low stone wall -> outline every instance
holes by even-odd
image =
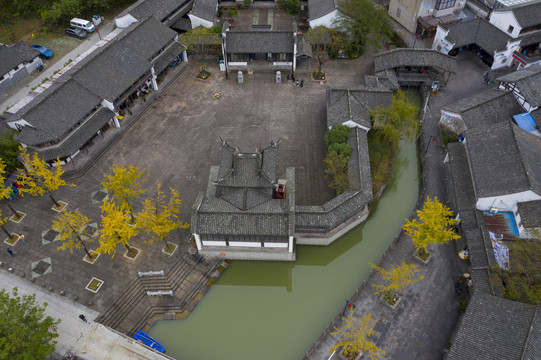
[[[373,199],[370,174],[368,146],[366,131],[359,128],[353,128],[348,142],[353,148],[352,153],[348,161],[348,165],[355,183],[354,188],[343,193],[321,206],[297,206],[295,216],[296,220],[295,231],[296,243],[304,245],[328,245],[365,220],[369,214],[368,203]]]

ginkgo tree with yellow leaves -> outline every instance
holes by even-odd
[[[422,210],[417,210],[417,216],[419,220],[415,219],[406,221],[402,228],[406,234],[411,237],[415,246],[417,255],[422,259],[426,260],[430,254],[427,250],[428,244],[443,244],[449,241],[461,238],[454,230],[452,226],[456,224],[459,220],[453,218],[453,214],[450,208],[442,204],[436,197],[432,200],[427,195],[427,199],[424,204]]]
[[[4,185],[6,182],[7,177],[6,170],[7,166],[5,162],[1,157],[0,159],[0,200],[8,199],[10,196],[10,191],[9,187],[5,189]],[[18,221],[23,217],[24,217],[24,214],[15,210],[11,205],[7,203],[7,207],[12,211],[13,215],[12,219],[17,222]]]
[[[391,269],[387,270],[371,263],[369,264],[381,277],[383,281],[383,284],[374,284],[373,286],[377,288],[375,295],[382,294],[384,299],[390,304],[394,305],[398,299],[398,295],[408,286],[424,278],[422,275],[416,276],[416,274],[420,271],[415,264],[406,264],[403,259],[399,266],[391,265]]]
[[[122,244],[128,251],[128,255],[131,256],[135,253],[130,246],[130,240],[139,233],[138,226],[130,225],[131,217],[127,210],[115,204],[114,200],[107,199],[103,203],[101,207],[102,212],[99,242],[99,246],[95,253],[100,253],[112,254],[112,258],[116,253],[116,248],[118,244]]]
[[[26,149],[21,149],[20,157],[21,161],[26,167],[26,171],[22,171],[18,180],[22,186],[18,192],[23,196],[27,193],[33,196],[43,195],[47,193],[54,204],[56,209],[62,209],[62,205],[57,202],[50,192],[52,192],[63,186],[75,186],[75,184],[67,184],[66,181],[61,178],[64,172],[60,164],[60,160],[58,158],[54,167],[48,167],[44,161],[38,157],[37,153],[29,154]]]
[[[8,232],[4,226],[7,221],[7,218],[3,218],[2,216],[1,209],[0,211],[0,227],[5,234],[7,235],[8,239],[15,241],[18,237],[18,235],[13,235]]]
[[[108,191],[113,193],[114,198],[120,200],[120,208],[127,210],[130,217],[130,223],[135,223],[132,204],[133,200],[148,190],[143,188],[143,184],[148,180],[148,174],[145,169],[141,170],[136,166],[132,165],[125,167],[114,165],[112,167],[112,174],[104,174],[104,181],[100,184]]]
[[[166,246],[164,250],[167,252],[172,250],[170,245],[165,238],[172,230],[179,228],[186,229],[190,225],[177,219],[180,212],[181,201],[178,190],[170,188],[170,196],[168,197],[162,189],[161,183],[158,181],[156,185],[156,191],[153,198],[146,199],[144,203],[144,207],[142,211],[137,214],[139,226],[152,236],[149,242],[151,245],[157,240],[163,240]]]
[[[370,338],[372,336],[376,333],[373,328],[379,319],[374,320],[370,313],[359,319],[355,318],[353,309],[351,309],[348,318],[343,317],[344,325],[341,327],[334,326],[334,332],[331,332],[331,335],[340,339],[331,349],[330,353],[341,347],[342,349],[342,355],[347,359],[356,359],[358,355],[362,352],[364,356],[369,359],[381,359],[385,351],[378,347]]]
[[[81,238],[85,229],[90,222],[89,218],[84,215],[77,209],[72,212],[67,211],[61,214],[57,220],[53,221],[53,225],[52,228],[59,233],[59,237],[63,244],[56,249],[61,250],[69,250],[72,254],[74,249],[79,249],[82,247],[91,261],[92,255],[88,250]],[[92,239],[90,236],[87,241],[92,243]]]

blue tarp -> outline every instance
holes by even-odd
[[[531,132],[537,129],[535,128],[536,124],[535,121],[529,112],[517,115],[513,116],[516,122],[520,127],[526,131]]]

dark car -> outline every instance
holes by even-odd
[[[44,58],[49,59],[53,57],[54,56],[53,51],[41,45],[40,45],[35,44],[31,47],[39,51],[41,54],[40,56]]]
[[[74,37],[80,39],[85,39],[87,36],[87,32],[81,29],[71,26],[66,29],[66,35],[70,37]]]

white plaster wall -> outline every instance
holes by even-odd
[[[510,11],[498,11],[496,12],[492,12],[489,19],[489,22],[504,32],[508,34],[514,38],[518,37],[520,30],[522,29],[516,20],[512,12]],[[513,26],[513,31],[510,33],[508,30],[510,25]]]
[[[479,17],[482,18],[487,18],[489,14],[490,13],[482,9],[474,3],[470,2],[467,2],[467,6]]]
[[[226,246],[226,242],[224,241],[202,241],[202,245],[205,246]]]
[[[228,65],[231,66],[246,66],[249,64],[246,62],[228,62]]]
[[[476,207],[478,210],[485,211],[490,211],[491,208],[496,208],[500,211],[511,211],[515,208],[517,203],[530,201],[537,200],[541,200],[541,196],[540,196],[531,190],[527,190],[519,193],[510,194],[492,197],[480,198],[477,200]]]
[[[238,242],[230,241],[229,244],[232,247],[261,247],[261,243],[259,242]]]
[[[30,73],[37,69],[38,67],[42,65],[42,60],[40,59],[42,58],[36,57],[29,63],[25,65],[29,73]]]
[[[416,29],[417,23],[416,19],[417,9],[415,9],[416,1],[411,2],[399,1],[390,1],[389,8],[388,12],[389,16],[403,26],[410,32],[414,33]],[[397,16],[397,9],[401,10],[400,16]]]
[[[320,25],[331,28],[331,27],[335,27],[334,22],[336,18],[338,10],[337,11],[336,9],[325,15],[318,18],[313,19],[309,19],[308,21],[311,27],[313,28]]]
[[[30,124],[23,119],[22,119],[14,121],[8,122],[7,123],[7,124],[10,128],[17,129],[17,124],[23,126],[31,126]]]
[[[422,0],[418,10],[418,16],[421,17],[432,15],[433,15],[434,11],[434,7],[436,2],[436,0]],[[394,0],[390,1],[393,2]]]
[[[187,15],[190,19],[192,25],[192,29],[194,29],[199,26],[202,26],[206,28],[209,28],[213,26],[213,23],[214,22],[203,19],[191,14]]]
[[[453,48],[454,44],[449,42],[445,39],[448,33],[448,30],[444,30],[441,26],[437,26],[437,30],[434,39],[432,47],[432,50],[435,50],[440,52],[446,54]]]
[[[265,242],[264,245],[265,248],[288,248],[288,243],[281,243]]]
[[[442,126],[451,130],[456,134],[463,134],[466,129],[465,125],[460,115],[455,113],[449,112],[442,110],[439,122],[441,127]]]

